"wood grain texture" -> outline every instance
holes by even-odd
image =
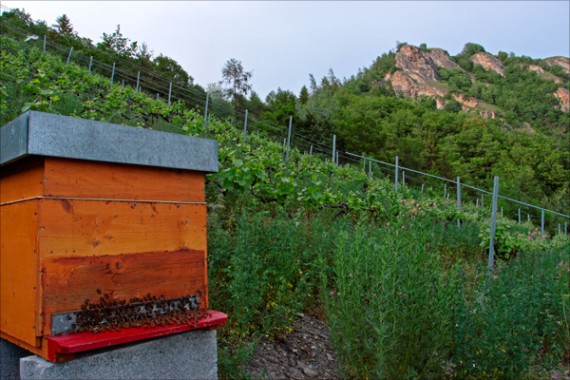
[[[0,206],[0,276],[1,280],[0,293],[0,329],[3,333],[14,337],[32,346],[36,346],[36,335],[40,335],[41,327],[41,317],[39,313],[39,278],[37,248],[37,219],[38,201],[27,201],[14,204]]]
[[[74,160],[48,157],[45,161],[45,196],[80,198],[92,198],[171,201],[186,202],[205,202],[204,181],[204,173],[191,171],[99,162]]]
[[[45,199],[40,203],[41,217],[39,224],[40,253],[42,258],[80,256],[111,255],[146,252],[161,252],[184,250],[206,251],[206,205],[200,205],[99,201],[55,200]]]
[[[102,294],[107,294],[114,300],[128,300],[150,294],[158,297],[173,298],[197,294],[205,295],[206,290],[204,284],[203,270],[205,265],[205,256],[203,251],[181,250],[174,252],[163,252],[83,257],[52,258],[44,260],[42,264],[43,308],[46,319],[44,335],[51,335],[51,314],[80,310],[83,303],[87,300],[91,303],[97,303]],[[206,308],[205,298],[201,297],[201,307]]]
[[[0,204],[41,196],[43,193],[43,160],[39,157],[28,157],[12,164],[0,168]]]

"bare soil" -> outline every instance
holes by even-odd
[[[303,315],[297,320],[292,333],[283,338],[273,341],[263,340],[259,343],[251,360],[246,367],[246,372],[254,379],[293,379],[297,380],[308,379],[343,379],[338,369],[338,362],[332,346],[328,325],[323,321],[313,316]]]

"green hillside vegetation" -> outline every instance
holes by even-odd
[[[4,33],[0,38],[0,104],[2,125],[29,109],[216,139],[219,143],[220,172],[207,176],[209,296],[210,308],[228,313],[229,321],[218,333],[220,375],[224,378],[243,377],[243,366],[259,338],[273,339],[289,332],[293,322],[301,311],[322,315],[328,320],[342,372],[348,378],[546,378],[570,356],[570,263],[568,238],[551,224],[546,239],[532,222],[521,223],[499,216],[496,241],[497,258],[495,271],[489,276],[486,264],[489,241],[489,201],[481,208],[467,199],[459,212],[453,200],[442,198],[441,183],[426,181],[423,188],[403,185],[395,193],[392,175],[374,168],[372,177],[359,164],[338,166],[318,155],[308,155],[293,147],[287,161],[281,139],[273,141],[274,130],[261,122],[265,120],[281,124],[294,108],[295,123],[315,138],[336,132],[344,145],[352,135],[330,127],[362,129],[385,142],[381,150],[367,151],[368,136],[364,133],[356,151],[387,159],[398,153],[409,167],[447,174],[459,170],[472,181],[488,181],[492,175],[501,175],[501,193],[537,187],[537,195],[528,198],[563,203],[550,193],[564,198],[568,179],[563,150],[551,147],[554,136],[513,134],[487,120],[465,113],[435,111],[431,100],[414,101],[392,97],[384,87],[371,87],[364,96],[349,92],[351,80],[343,84],[332,75],[297,97],[282,90],[275,92],[266,104],[255,99],[260,113],[246,138],[235,124],[235,102],[226,101],[231,111],[223,118],[213,115],[206,124],[200,108],[183,102],[168,103],[130,87],[110,82],[108,73],[100,74],[42,51],[41,44],[24,44],[21,39]],[[519,167],[500,149],[512,145],[519,154],[527,152]],[[453,158],[454,166],[446,169],[440,161],[441,151]],[[535,163],[549,177],[537,182],[531,163]],[[528,176],[507,175],[507,164]],[[535,154],[542,154],[543,162],[534,161]],[[420,140],[427,149],[417,149]],[[496,149],[493,156],[484,147]]]

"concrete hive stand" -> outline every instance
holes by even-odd
[[[95,300],[101,292],[117,301],[153,294],[172,300],[198,293],[199,310],[207,310],[206,209],[204,190],[204,174],[218,171],[216,141],[37,112],[27,112],[0,129],[0,146],[1,274],[0,342],[1,378],[75,379],[84,378],[110,379],[137,378],[184,379],[217,377],[216,332],[199,328],[212,328],[228,319],[223,313],[210,311],[194,326],[173,326],[150,328],[126,328],[119,332],[69,334],[71,326],[61,322],[76,316],[85,300]],[[75,338],[75,346],[65,346]]]

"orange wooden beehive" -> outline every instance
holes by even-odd
[[[126,300],[151,294],[169,299],[200,294],[200,309],[207,309],[206,224],[206,207],[204,189],[204,177],[206,173],[218,171],[216,141],[35,112],[29,112],[2,127],[0,152],[1,268],[0,329],[1,337],[43,357],[48,358],[46,339],[58,333],[53,317],[79,311],[86,300],[94,302],[104,293],[117,300]]]

